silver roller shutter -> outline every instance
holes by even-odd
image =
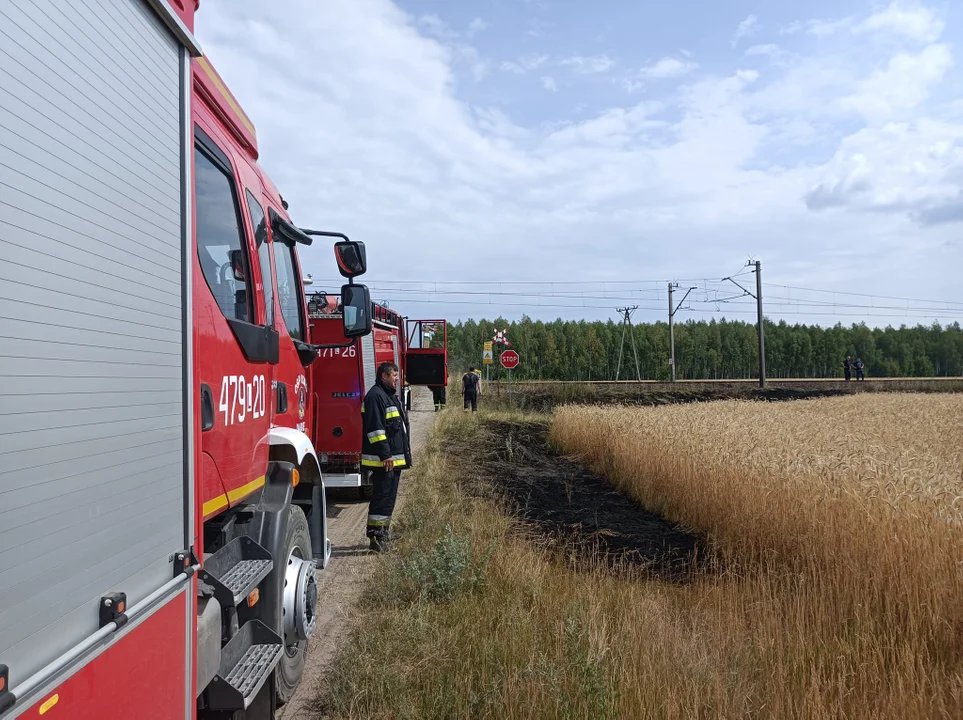
[[[392,335],[391,340],[393,351],[393,363],[400,368],[400,358],[399,353],[398,340],[396,336]],[[404,400],[402,375],[399,371],[396,390],[399,398]]]
[[[145,0],[100,0],[96,3],[38,0],[0,2],[0,273],[0,662],[10,666],[13,686],[98,630],[98,598],[111,591],[126,591],[130,607],[172,578],[172,553],[185,546],[185,365],[182,257],[182,47]]]
[[[362,383],[362,398],[375,383],[376,379],[375,353],[374,346],[374,332],[372,332],[362,338],[361,343],[363,376]]]

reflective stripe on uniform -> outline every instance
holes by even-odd
[[[381,527],[390,525],[391,516],[368,514],[367,525],[370,527]]]
[[[385,460],[382,460],[380,457],[372,455],[362,455],[361,465],[369,467],[383,467]],[[398,455],[395,455],[391,458],[394,463],[394,468],[399,469],[407,466],[406,457],[402,454]]]
[[[385,441],[387,438],[384,430],[375,430],[367,434],[368,440],[372,443],[380,442],[381,441]]]
[[[386,408],[385,419],[392,419],[400,416],[399,410],[397,406],[390,406]]]

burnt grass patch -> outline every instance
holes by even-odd
[[[552,451],[548,439],[548,423],[483,420],[478,433],[464,449],[466,464],[471,468],[469,493],[500,500],[521,523],[521,529],[534,543],[558,554],[579,569],[603,568],[616,573],[642,573],[666,580],[683,580],[707,565],[707,545],[702,537],[647,510],[604,478],[591,473],[574,460]]]
[[[630,406],[649,406],[709,402],[734,399],[779,402],[879,392],[963,392],[963,382],[952,379],[907,379],[903,380],[835,381],[796,381],[772,380],[764,390],[752,382],[724,382],[634,383],[581,382],[535,383],[520,382],[513,385],[511,401],[507,396],[507,384],[490,383],[483,402],[492,407],[503,407],[538,413],[549,413],[561,404],[616,404]]]

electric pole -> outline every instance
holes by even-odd
[[[756,290],[755,294],[749,291],[730,277],[722,278],[731,282],[741,289],[745,294],[754,298],[757,300],[757,323],[758,345],[759,367],[759,384],[760,388],[766,388],[765,346],[764,341],[764,324],[761,275],[761,261],[748,261],[745,267],[754,267],[753,271],[756,275]]]
[[[757,312],[758,344],[759,348],[759,376],[760,388],[766,388],[766,373],[765,354],[764,331],[763,303],[761,273],[761,261],[755,261]]]
[[[617,308],[617,311],[623,315],[623,321],[622,325],[623,329],[616,375],[615,380],[619,379],[626,330],[628,329],[630,335],[637,374],[637,380],[641,383],[641,376],[640,369],[634,336],[634,330],[631,319],[631,314],[638,309],[638,305],[633,307]]]
[[[673,305],[673,289],[680,285],[669,282],[668,287],[669,313],[668,321],[669,326],[670,360],[669,359],[671,378],[671,382],[676,382],[676,371],[674,341],[674,315],[684,302],[690,292],[697,288],[693,287],[688,288],[678,306]]]
[[[670,355],[669,363],[670,365],[670,379],[672,383],[676,381],[675,353],[674,346],[674,317],[673,294],[674,283],[668,282],[668,304],[669,310],[668,323],[669,333]]]

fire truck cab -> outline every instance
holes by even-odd
[[[325,488],[358,488],[362,499],[370,498],[371,486],[370,474],[361,465],[363,418],[361,410],[365,393],[375,384],[377,367],[383,362],[394,362],[399,368],[397,394],[411,410],[411,389],[415,386],[443,386],[447,384],[447,327],[445,321],[408,320],[383,304],[371,303],[372,332],[345,347],[337,344],[345,340],[341,325],[343,305],[341,295],[322,292],[310,292],[308,299],[309,322],[313,341],[324,346],[310,372],[311,401],[314,420],[311,437],[318,452]]]
[[[330,557],[320,459],[307,432],[313,425],[308,370],[319,355],[310,338],[298,250],[316,239],[291,223],[287,204],[259,165],[255,127],[203,54],[192,32],[198,0],[25,1],[0,5],[0,18],[11,33],[0,57],[0,181],[3,185],[0,215],[0,462],[0,717],[269,719],[300,682],[318,599],[316,572]],[[334,258],[343,277],[342,343],[371,332],[369,291],[352,280],[366,270],[364,246],[339,235]]]

